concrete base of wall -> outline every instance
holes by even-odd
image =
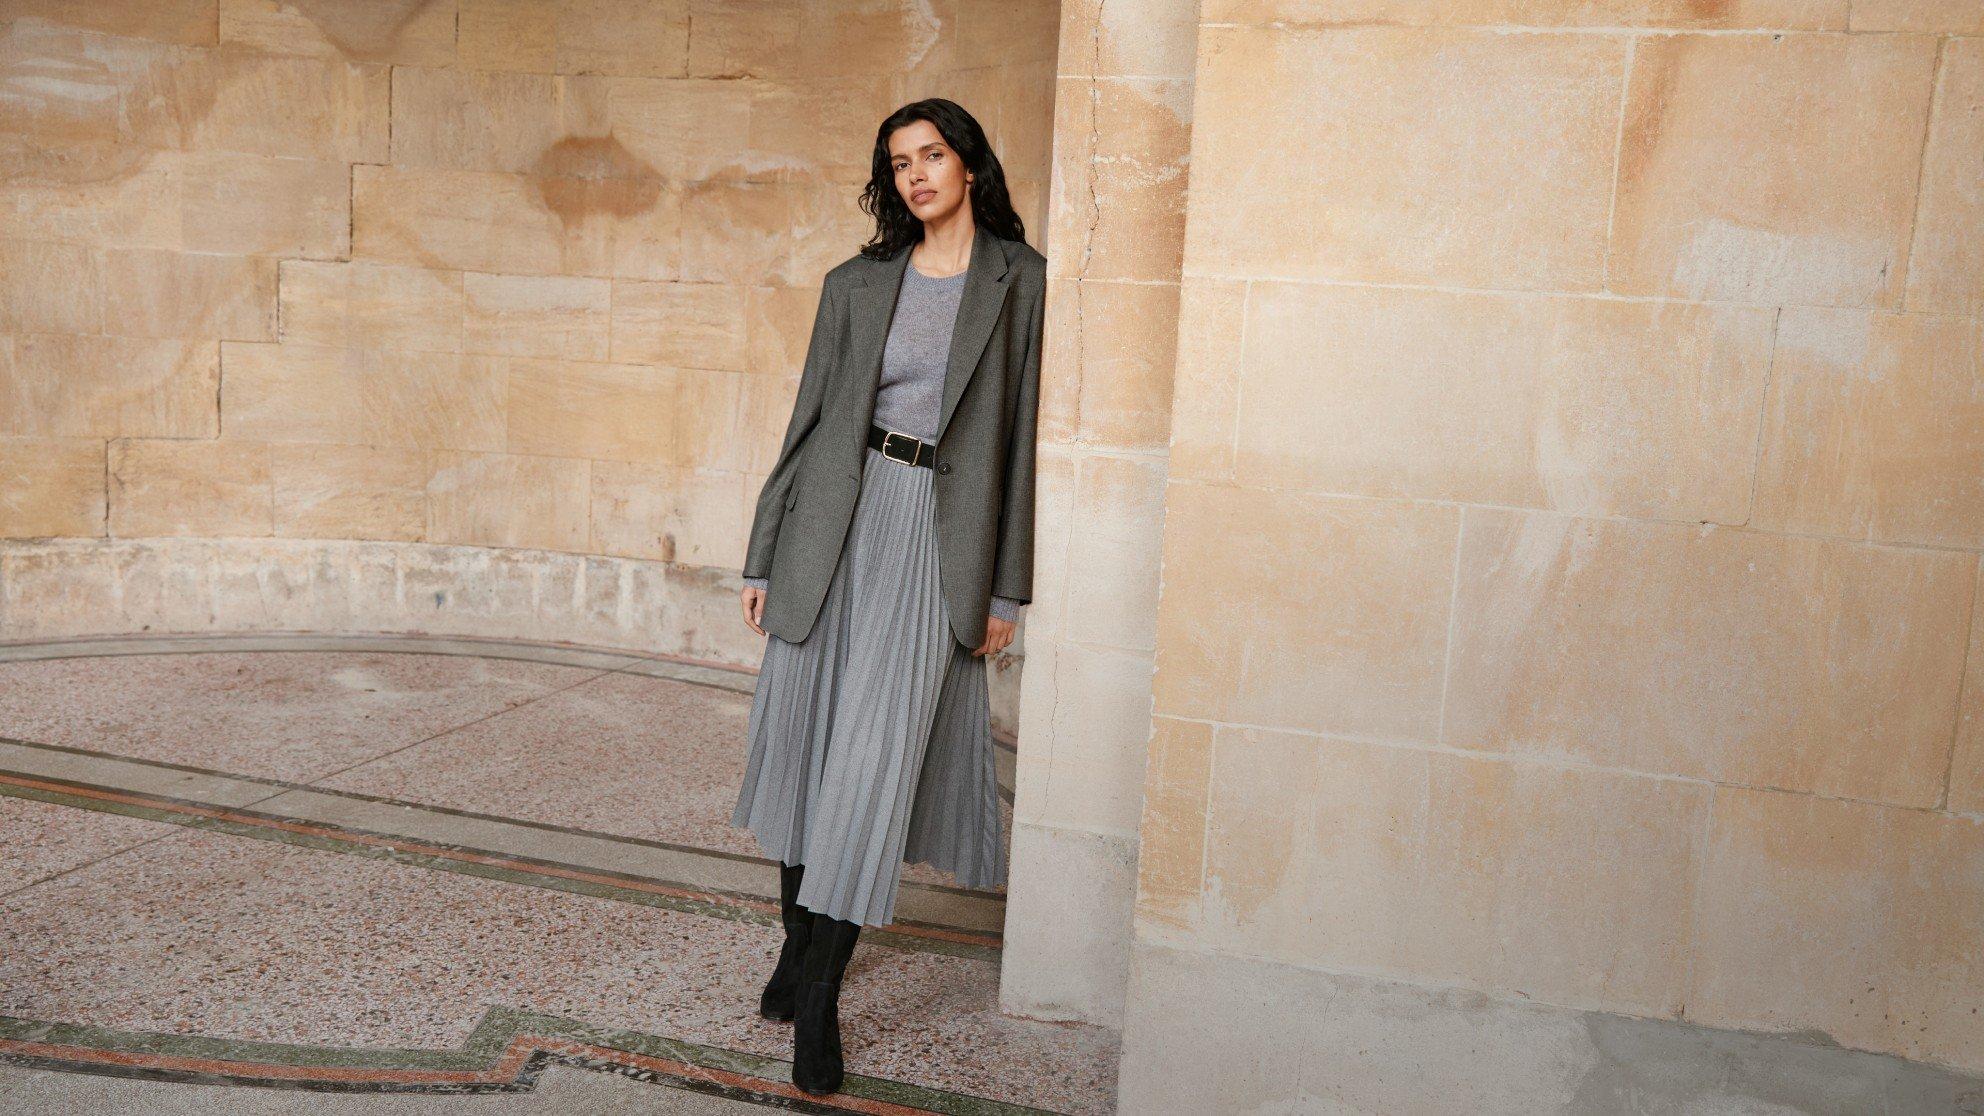
[[[245,538],[0,540],[0,642],[118,634],[250,632],[377,633],[517,639],[669,655],[755,668],[762,659],[764,640],[744,625],[736,596],[743,585],[734,570],[550,551],[390,542]],[[1022,655],[1018,640],[994,664],[990,684],[994,730],[1013,735]]]
[[[1133,948],[1119,1082],[1119,1111],[1139,1113],[1233,1113],[1537,1114],[1686,1113],[1695,1116],[1782,1114],[1973,1114],[1984,1112],[1984,1080],[1888,1056],[1847,1050],[1800,1036],[1763,1035],[1541,1005],[1506,1002],[1475,992],[1309,970],[1245,958],[1184,951],[1141,941]]]
[[[48,540],[0,542],[0,639],[18,640],[148,632],[197,633],[251,631],[365,632],[516,638],[684,656],[754,666],[762,653],[762,638],[751,633],[738,614],[735,594],[742,585],[734,572],[640,560],[545,551],[340,540],[162,538],[127,540]]]
[[[1091,1023],[1120,1028],[1129,960],[1136,875],[1135,839],[1015,822],[1012,838],[1001,981],[1000,1010],[1027,1018]]]

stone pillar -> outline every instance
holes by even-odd
[[[1035,1017],[1118,1023],[1126,971],[1149,705],[1177,317],[1197,5],[1176,0],[1068,0],[1063,7],[1055,109],[1046,357],[1043,366],[1036,599],[1027,621],[1013,852],[1002,982],[1002,1008]]]

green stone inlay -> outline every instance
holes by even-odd
[[[654,1057],[775,1082],[790,1080],[788,1061],[641,1032],[605,1027],[498,1005],[488,1008],[459,1049],[337,1047],[132,1031],[0,1016],[0,1039],[61,1044],[111,1052],[262,1064],[309,1069],[404,1071],[487,1071],[519,1034],[571,1040],[625,1053]],[[849,1074],[842,1087],[843,1093],[954,1116],[1055,1116],[1051,1111],[896,1081]],[[253,1068],[244,1067],[243,1076],[254,1077]]]

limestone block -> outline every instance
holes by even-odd
[[[1055,691],[1070,698],[1052,708],[1054,748],[1048,758],[1049,772],[1026,818],[1038,824],[1131,836],[1137,832],[1141,802],[1141,786],[1151,735],[1150,689],[1152,674],[1152,652],[1092,646],[1065,639],[1057,646],[1051,668],[1056,672]],[[1045,664],[1030,662],[1030,670]]]
[[[278,158],[222,152],[191,152],[168,161],[175,166],[181,179],[178,201],[180,234],[177,244],[140,246],[179,247],[186,251],[287,257],[340,258],[350,255],[350,168],[346,163],[297,158]]]
[[[426,493],[432,467],[426,450],[344,445],[275,445],[270,448],[276,534],[294,537],[422,541],[426,530]]]
[[[1949,810],[1984,816],[1984,558],[1979,558],[1977,587],[1973,597],[1970,646],[1966,660],[1966,673],[1958,716],[1957,733],[1946,795],[1946,804]]]
[[[802,365],[812,319],[799,323],[801,297],[779,297],[781,289],[720,283],[653,282],[635,280],[614,280],[611,288],[610,357],[602,358],[621,362],[742,371],[752,367],[752,347],[763,346],[768,367],[795,374]],[[773,335],[765,339],[755,336],[761,326]],[[805,294],[817,306],[818,289]],[[788,362],[788,345],[797,345]],[[795,340],[789,331],[800,330]]]
[[[1174,482],[1167,491],[1154,713],[1427,743],[1437,738],[1459,515],[1454,507],[1367,499],[1348,499]]]
[[[342,261],[282,260],[280,266],[281,335],[284,343],[452,353],[462,351],[464,304],[462,273],[456,271],[377,263]]]
[[[683,463],[676,421],[680,378],[673,370],[636,365],[511,358],[474,358],[488,361],[506,383],[507,452],[521,454],[577,456],[643,463]]]
[[[456,0],[369,0],[363,4],[321,3],[299,4],[277,0],[219,0],[219,33],[222,41],[273,53],[310,55],[401,66],[444,66],[454,64],[457,6]]]
[[[1853,31],[1893,31],[1942,32],[1963,35],[1984,34],[1984,9],[1972,0],[1853,0],[1850,27]]]
[[[749,524],[745,516],[741,474],[680,467],[594,461],[592,471],[590,550],[598,553],[720,568],[741,568]]]
[[[1178,336],[1178,287],[1170,283],[1125,283],[1085,280],[1079,284],[1078,327],[1070,344],[1078,348],[1080,437],[1085,445],[1131,450],[1163,450],[1169,442],[1171,398]]]
[[[414,168],[351,166],[352,253],[355,258],[412,265],[516,274],[621,276],[655,279],[676,278],[681,227],[681,187],[626,165],[627,154],[610,138],[566,138],[543,157],[550,173],[523,175]],[[583,176],[573,173],[601,166],[617,168],[619,173]]]
[[[1918,806],[1936,804],[1952,732],[1976,557],[1740,530],[1469,508],[1464,518],[1443,742],[1458,748],[1494,750],[1646,772]]]
[[[83,245],[33,240],[0,241],[0,332],[92,334],[102,332],[105,276],[97,252]]]
[[[1241,347],[1250,285],[1243,281],[1190,278],[1181,284],[1169,459],[1170,474],[1177,478],[1207,481],[1233,481],[1237,393],[1243,372]]]
[[[872,222],[859,209],[860,187],[814,177],[810,171],[786,184],[791,227],[787,234],[788,250],[772,259],[777,268],[763,279],[747,281],[817,289],[827,271],[851,258],[872,233]]]
[[[847,187],[868,181],[877,123],[902,102],[893,68],[879,70],[751,84],[747,153],[756,172],[780,180],[812,180],[831,187],[853,207]],[[787,62],[802,72],[807,66],[795,57]],[[734,136],[725,146],[736,152]],[[817,0],[802,0],[812,6]]]
[[[0,116],[8,130],[68,143],[92,141],[171,149],[210,149],[309,159],[380,162],[387,158],[388,70],[383,66],[229,46],[214,50],[110,35],[27,19],[9,26],[1,49],[10,60],[0,79],[6,94]]]
[[[1739,523],[1745,519],[1774,316],[1769,310],[1610,299],[1267,282],[1254,282],[1248,291],[1233,443],[1236,476],[1275,478],[1275,485],[1338,493],[1540,507],[1594,513]]]
[[[996,56],[982,72],[986,78],[983,93],[972,92],[975,100],[960,103],[976,104],[995,114],[989,134],[1003,166],[1016,169],[1015,177],[1024,183],[1036,180],[1052,165],[1054,101],[1057,91],[1052,28],[1058,4],[1031,0],[1011,8],[1017,16],[1046,16],[1050,29],[1042,36],[1015,26],[999,26],[996,37],[988,35],[984,40]],[[1039,246],[1044,222],[1034,219],[1028,194],[1016,195],[1015,208],[1033,232],[1028,238]],[[997,5],[968,5],[966,20],[999,19],[1006,13]],[[1022,58],[1028,47],[1047,46],[1044,57]]]
[[[348,164],[217,151],[168,151],[111,143],[32,143],[17,137],[0,143],[0,237],[54,239],[107,247],[142,247],[225,254],[334,258],[349,254],[349,168]]]
[[[1165,469],[1161,459],[1091,454],[1082,457],[1071,494],[1065,548],[1052,552],[1066,555],[1062,574],[1066,637],[1082,643],[1152,653],[1157,646],[1155,625],[1165,518]],[[1137,685],[1141,704],[1148,686],[1148,660],[1145,677]]]
[[[410,448],[499,451],[506,445],[507,389],[500,358],[305,344],[256,344],[224,342],[226,427],[229,436],[287,443],[333,443]]]
[[[986,69],[1012,64],[1053,61],[1062,17],[1058,0],[1010,0],[1002,4],[958,4],[946,29],[950,37],[951,65],[959,69]]]
[[[0,435],[100,438],[133,437],[211,438],[218,434],[217,396],[220,370],[216,343],[210,340],[151,339],[45,334],[0,335]]]
[[[78,28],[28,17],[0,27],[0,132],[53,144],[128,144],[135,147],[176,149],[190,147],[194,131],[216,107],[218,58],[215,51]]]
[[[1190,81],[1193,76],[1199,22],[1234,22],[1214,14],[1215,4],[1205,3],[1197,7],[1160,2],[1129,5],[1116,0],[1069,0],[1058,5],[1060,42],[1068,45],[1058,52],[1057,68],[1061,76],[1082,78],[1145,75]]]
[[[1035,547],[1039,555],[1067,555],[1078,525],[1076,505],[1081,470],[1087,455],[1076,448],[1044,443],[1037,448],[1035,471]],[[1032,601],[1024,611],[1022,630],[1015,639],[1023,640],[1028,651],[1063,637],[1066,628],[1063,622],[1072,572],[1064,559],[1037,567]],[[1145,624],[1155,605],[1147,602]]]
[[[276,337],[278,304],[278,260],[265,257],[198,254],[149,249],[110,249],[101,251],[104,331],[116,335],[171,338],[271,341]],[[282,265],[308,263],[291,259]]]
[[[1205,857],[1204,942],[1220,949],[1319,967],[1394,974],[1564,1004],[1646,1015],[1674,1015],[1685,1002],[1690,905],[1710,791],[1700,784],[1221,725],[1214,733]]]
[[[1054,749],[1059,744],[1051,711],[1061,705],[1060,678],[1055,668],[1060,652],[1067,642],[1036,631],[1028,631],[1027,667],[1020,682],[1022,710],[1050,710],[1049,715],[1023,715],[1015,741],[1013,822],[1033,822],[1035,811],[1045,800],[1055,772]],[[1035,627],[1029,616],[1026,627]]]
[[[798,287],[752,285],[744,287],[743,369],[767,377],[796,377],[802,369],[820,299],[820,284]],[[674,313],[675,328],[694,334],[709,334],[707,348],[718,354],[728,351],[719,333],[688,308],[663,305]],[[631,345],[647,344],[648,335],[638,313],[631,314],[627,334]],[[638,306],[643,294],[615,285],[615,346],[619,345],[621,317],[619,300],[624,289]],[[700,367],[704,362],[669,360],[657,362]],[[615,359],[642,360],[638,355],[621,355]]]
[[[133,37],[184,45],[212,45],[215,41],[217,0],[9,0],[7,15],[22,22],[41,21],[113,35]]]
[[[752,451],[737,441],[734,417],[740,412],[743,382],[759,378],[737,373],[696,369],[670,369],[674,397],[669,419],[672,428],[673,464],[685,467],[746,472]]]
[[[1056,276],[1139,281],[1175,281],[1185,238],[1188,169],[1193,165],[1194,83],[1189,79],[1126,77],[1102,81],[1066,76],[1057,79],[1053,123],[1056,140],[1051,175],[1051,206],[1047,237],[1056,247],[1047,265]]]
[[[1204,872],[1205,834],[1214,728],[1211,724],[1168,717],[1153,717],[1148,761],[1143,781],[1143,804],[1139,827],[1138,881],[1136,915],[1140,925],[1151,924],[1189,933],[1198,929],[1202,916],[1200,904]]]
[[[1936,49],[1932,38],[1895,35],[1680,35],[1643,38],[1636,43],[1623,129],[1609,271],[1609,289],[1625,293],[1750,302],[1896,307],[1899,300]]]
[[[687,181],[760,177],[773,166],[778,153],[763,150],[752,130],[754,104],[768,92],[763,83],[753,81],[666,79],[638,77],[564,78],[567,128],[583,134],[610,134],[638,165],[650,167],[665,177]],[[837,105],[815,103],[809,116],[824,128],[835,128],[846,109]],[[594,116],[577,119],[570,103],[579,97]],[[695,37],[700,41],[705,31],[699,19]]]
[[[798,374],[788,375],[743,375],[738,377],[738,409],[736,413],[736,449],[745,458],[741,470],[764,476],[773,467],[791,416],[798,385]]]
[[[793,188],[783,183],[707,180],[685,184],[682,199],[680,278],[696,282],[742,284],[786,280],[791,248]]]
[[[742,6],[728,0],[690,0],[688,6],[692,32],[688,46],[688,73],[691,78],[754,78],[776,80],[792,75],[798,50],[800,0],[771,0]]]
[[[955,34],[947,33],[946,22],[938,9],[893,3],[844,4],[835,0],[802,0],[799,11],[799,50],[795,62],[800,78],[897,73],[907,84],[955,69]]]
[[[1788,308],[1779,325],[1757,483],[1756,525],[1800,533],[1840,535],[1877,541],[1984,548],[1984,326],[1975,319],[1851,310]]]
[[[1080,443],[1083,382],[1088,371],[1083,360],[1086,343],[1084,304],[1092,283],[1050,274],[1045,285],[1043,350],[1036,433],[1037,442],[1073,445]]]
[[[267,536],[273,532],[269,446],[262,443],[141,439],[112,440],[108,457],[110,534],[121,537],[172,535],[227,536]]]
[[[531,174],[544,153],[566,135],[568,124],[562,80],[553,74],[530,72],[491,72],[404,66],[394,70],[390,164],[399,167],[422,167]]]
[[[583,459],[439,451],[434,455],[435,469],[428,490],[428,538],[433,542],[486,547],[526,547],[577,552],[587,549],[590,480],[588,463]]]
[[[1209,22],[1269,23],[1274,21],[1329,23],[1392,23],[1408,25],[1463,25],[1608,28],[1631,27],[1734,30],[1759,28],[1780,29],[1844,30],[1847,24],[1849,0],[1719,0],[1707,4],[1694,0],[1207,0],[1200,19]]]
[[[1978,170],[1984,163],[1984,38],[1951,38],[1943,46],[1940,81],[1924,156],[1913,246],[1908,264],[1906,306],[1910,310],[1984,314],[1984,174]],[[1976,33],[1984,33],[1984,5],[1971,4]]]
[[[338,162],[383,162],[387,160],[392,73],[387,66],[321,58],[288,56],[226,46],[202,59],[212,69],[212,107],[192,122],[188,130],[188,146]]]
[[[1984,1016],[1977,1012],[1977,990],[1984,985],[1984,873],[1984,821],[1940,813],[1760,790],[1718,787],[1700,891],[1696,955],[1688,1003],[1690,1018],[1707,1025],[1820,1034],[1842,1046],[1890,1053],[1972,1072],[1984,1071]]]
[[[124,144],[85,141],[64,143],[35,139],[19,133],[0,131],[0,236],[20,240],[59,240],[87,246],[147,246],[175,250],[185,248],[180,206],[184,172],[180,154]]]
[[[49,536],[99,536],[105,533],[106,506],[105,443],[84,439],[0,438],[0,537],[19,538]]]
[[[470,272],[463,276],[464,314],[464,346],[467,352],[602,361],[609,359],[613,280],[598,278],[551,276],[509,276]]]
[[[685,75],[689,33],[688,0],[662,0],[633,4],[610,0],[559,0],[554,4],[533,0],[459,0],[459,45],[461,65],[470,69],[679,77]]]
[[[1186,274],[1567,290],[1597,290],[1602,279],[1627,38],[1613,35],[1528,35],[1469,30],[1207,27],[1202,34],[1192,157],[1192,231],[1185,261]]]
[[[1114,835],[1016,823],[1012,833],[1012,863],[1018,867],[1007,901],[1008,915],[1001,958],[999,1010],[1036,1019],[1079,1020],[1111,1027],[1121,1026],[1132,926],[1136,849],[1133,840]]]

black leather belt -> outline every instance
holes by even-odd
[[[926,467],[933,466],[936,456],[935,445],[904,433],[889,431],[878,425],[871,424],[868,446],[878,450],[891,460],[911,465]]]

